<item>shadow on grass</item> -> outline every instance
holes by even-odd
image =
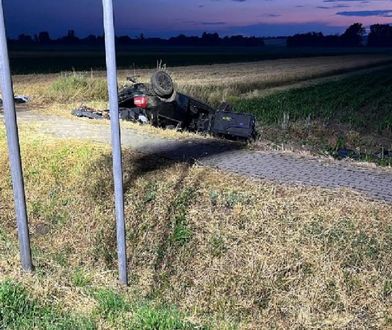
[[[220,156],[245,148],[246,144],[242,143],[210,139],[212,140],[199,140],[177,141],[168,145],[151,148],[144,153],[136,153],[131,150],[124,150],[123,157],[123,178],[124,194],[129,198],[124,202],[128,205],[133,204],[138,218],[142,219],[147,216],[147,211],[145,197],[138,189],[134,190],[136,181],[142,178],[146,178],[150,173],[154,173],[163,183],[168,179],[162,176],[166,170],[181,164],[190,165],[178,167],[174,185],[171,189],[173,193],[164,197],[164,203],[158,207],[162,208],[159,224],[154,224],[159,227],[154,234],[154,241],[156,256],[152,262],[156,280],[154,282],[158,285],[162,268],[167,276],[173,272],[170,265],[172,260],[176,255],[176,251],[187,243],[192,235],[192,230],[188,227],[187,217],[190,207],[195,203],[201,177],[193,178],[191,185],[187,181],[192,165],[209,157]],[[86,183],[87,193],[99,207],[113,211],[114,199],[113,195],[112,160],[111,154],[105,154],[96,162],[92,166],[89,171],[100,174],[94,175],[95,179]],[[102,247],[98,253],[100,259],[104,256],[106,267],[114,268],[116,256],[115,220],[105,225],[104,229],[98,232],[97,243]],[[139,244],[138,237],[143,237],[144,226],[136,222],[128,231],[133,239],[129,239],[128,249],[132,251]],[[131,254],[129,258],[129,264],[138,263],[137,256]],[[147,179],[150,185],[151,178]]]

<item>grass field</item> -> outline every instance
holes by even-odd
[[[34,259],[36,270],[31,276],[19,272],[18,249],[4,129],[0,128],[0,305],[0,328],[21,329],[174,329],[351,328],[355,329],[386,328],[391,327],[392,285],[392,229],[390,220],[391,206],[366,200],[348,191],[331,191],[314,188],[292,188],[264,182],[256,182],[210,169],[173,163],[125,151],[125,190],[130,288],[125,290],[117,286],[115,240],[110,152],[105,146],[77,141],[59,141],[26,127],[21,127],[21,140]]]

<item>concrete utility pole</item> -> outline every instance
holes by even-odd
[[[102,0],[103,4],[105,39],[107,74],[109,97],[110,116],[111,122],[112,145],[113,161],[113,171],[115,191],[116,224],[117,230],[117,245],[118,257],[119,279],[121,284],[128,285],[126,243],[126,236],[124,214],[123,170],[122,164],[121,135],[119,119],[118,91],[116,57],[115,41],[114,22],[113,4],[112,0]]]
[[[3,6],[3,1],[0,0],[0,64],[1,86],[8,145],[9,156],[14,196],[20,251],[21,263],[24,270],[29,272],[33,270],[31,255],[30,243],[24,186],[23,175],[21,161],[19,140],[17,123],[12,82],[10,69],[7,42]]]

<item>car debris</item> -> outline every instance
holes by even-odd
[[[18,96],[14,96],[14,102],[17,104],[24,104],[29,102],[30,100],[31,99],[27,96],[21,95],[16,95]],[[4,106],[3,105],[3,101],[1,97],[0,99],[0,107]]]
[[[164,70],[158,70],[153,73],[149,84],[142,83],[138,83],[135,78],[127,78],[127,85],[119,90],[119,115],[120,119],[145,124],[150,124],[156,127],[177,129],[203,133],[235,139],[251,139],[256,137],[256,121],[253,115],[234,112],[232,106],[224,102],[216,109],[192,97],[176,91],[171,76]],[[99,111],[83,106],[72,111],[72,115],[93,119],[110,119],[109,110]]]

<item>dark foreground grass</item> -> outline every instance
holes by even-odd
[[[280,142],[289,140],[304,143],[309,142],[327,150],[345,147],[354,149],[358,148],[372,152],[392,149],[392,67],[384,70],[362,75],[358,75],[338,81],[330,82],[311,87],[286,91],[262,98],[236,100],[236,106],[239,111],[253,113],[267,134],[269,128],[276,128],[270,137]],[[280,129],[280,134],[276,131]]]

